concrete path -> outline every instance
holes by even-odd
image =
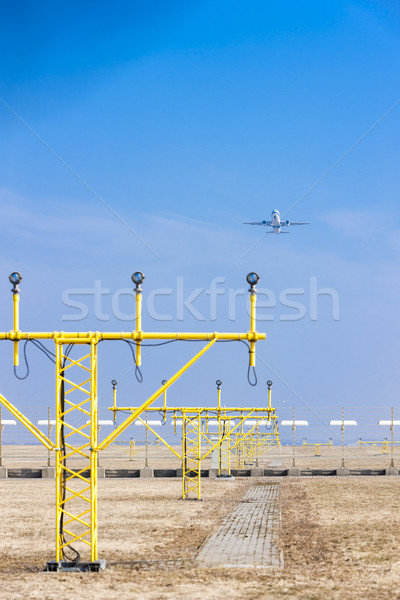
[[[222,524],[201,548],[198,557],[199,565],[206,566],[245,567],[253,566],[272,567],[283,567],[283,555],[278,546],[280,528],[279,483],[260,483],[252,486],[248,491],[242,501],[233,512],[226,516]]]

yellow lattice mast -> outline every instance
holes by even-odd
[[[250,331],[242,333],[230,333],[146,332],[142,330],[141,317],[143,274],[138,271],[132,275],[135,291],[136,316],[134,330],[123,332],[26,332],[19,329],[19,284],[22,278],[18,272],[12,273],[9,278],[12,285],[14,311],[13,328],[10,332],[0,332],[0,340],[8,340],[13,343],[14,369],[19,365],[19,343],[31,341],[39,345],[44,340],[52,340],[55,345],[56,385],[56,440],[55,444],[9,401],[0,394],[0,403],[16,417],[47,448],[56,451],[56,503],[57,525],[55,560],[47,564],[47,570],[99,570],[105,566],[105,561],[98,560],[97,537],[97,454],[112,443],[182,375],[218,341],[248,341],[250,348],[249,366],[255,368],[255,343],[265,339],[265,334],[256,332],[256,285],[259,279],[257,273],[248,273],[247,278],[250,288],[251,313],[250,318]],[[136,347],[136,367],[141,366],[141,343],[146,340],[193,340],[207,342],[202,348],[167,381],[136,409],[100,443],[98,442],[97,369],[97,355],[99,342],[105,340],[125,340]],[[79,468],[73,468],[76,464],[70,462],[78,457],[80,461]]]

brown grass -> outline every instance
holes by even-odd
[[[204,502],[179,502],[181,485],[179,480],[102,480],[99,485],[99,556],[107,559],[109,569],[99,574],[47,574],[40,572],[46,561],[54,557],[54,482],[43,480],[6,480],[0,482],[0,596],[1,600],[34,599],[45,600],[83,598],[88,600],[131,599],[159,600],[170,599],[239,599],[252,600],[264,598],[327,599],[400,599],[400,516],[399,511],[400,479],[391,478],[281,480],[282,528],[281,542],[285,559],[284,570],[252,569],[199,569],[193,563],[198,547],[244,494],[251,481],[203,481]]]

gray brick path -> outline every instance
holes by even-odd
[[[280,528],[279,483],[260,483],[252,486],[248,491],[239,505],[224,520],[218,529],[201,548],[198,557],[199,563],[204,566],[246,567],[251,566],[283,567],[283,556],[278,546]]]

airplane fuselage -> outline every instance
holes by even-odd
[[[279,234],[281,230],[281,226],[280,213],[278,210],[273,210],[271,214],[271,219],[272,223],[271,226],[273,230],[274,233]]]

